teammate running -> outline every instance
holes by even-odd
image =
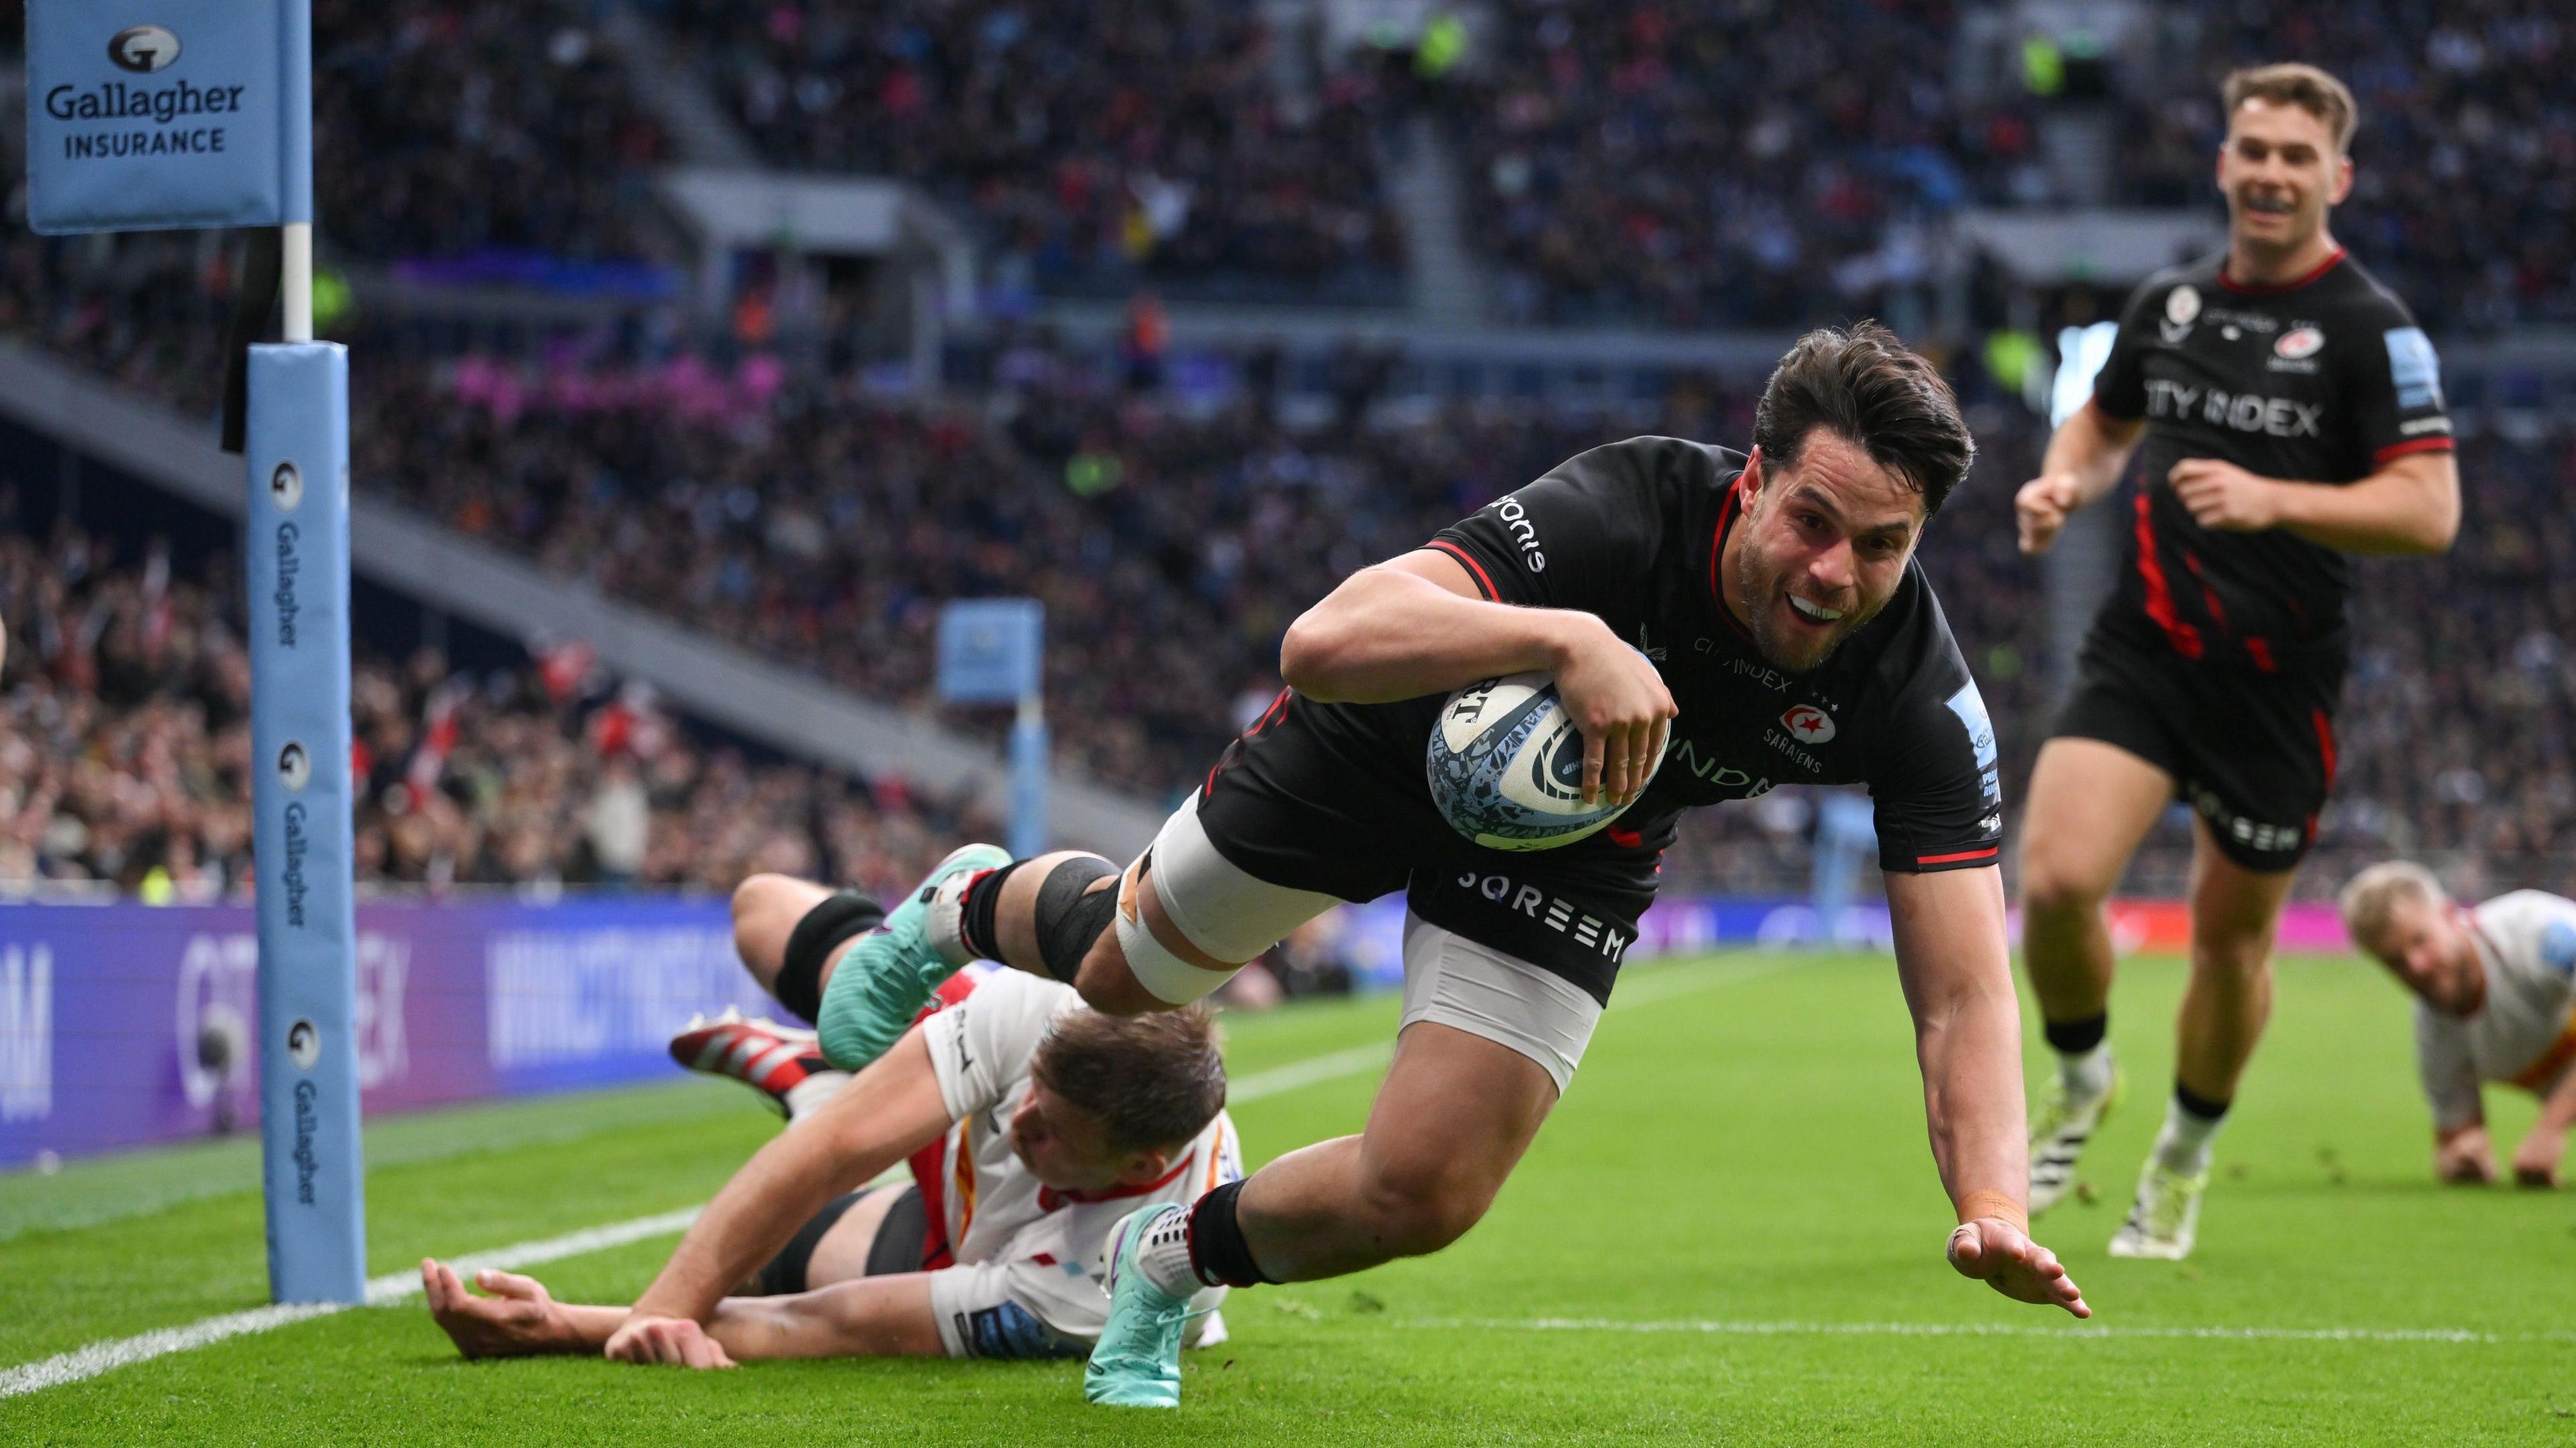
[[[749,1162],[690,1229],[661,1280],[703,1272],[720,1285],[702,1318],[630,1323],[628,1308],[555,1303],[538,1281],[497,1270],[478,1273],[479,1297],[442,1263],[421,1264],[430,1311],[467,1357],[564,1352],[716,1368],[755,1358],[908,1355],[996,1358],[1061,1357],[1088,1351],[1110,1306],[1097,1267],[1110,1229],[1142,1202],[1186,1203],[1241,1176],[1239,1140],[1222,1109],[1227,1080],[1210,1020],[1198,1011],[1122,1020],[1083,1009],[1071,987],[1014,972],[961,973],[944,983],[924,1020],[854,1078],[825,1065],[807,1033],[738,1018],[695,1024],[672,1042],[684,1065],[753,1084],[792,1124]],[[794,998],[831,952],[882,917],[873,901],[779,876],[755,876],[735,893],[737,945],[756,976]],[[910,1185],[861,1186],[908,1157]],[[1218,1318],[1192,1316],[1193,1342],[1222,1341]],[[1211,1287],[1192,1302],[1193,1313],[1211,1313],[1224,1293]]]
[[[2022,550],[2044,552],[2072,511],[2108,493],[2136,454],[2136,479],[2118,506],[2127,562],[2084,647],[2078,685],[2036,762],[2021,849],[2025,962],[2059,1066],[2031,1118],[2031,1210],[2044,1211],[2070,1188],[2079,1151],[2116,1099],[2118,1081],[2105,1033],[2114,957],[2102,907],[2139,842],[2173,799],[2194,810],[2191,978],[2181,1007],[2174,1098],[2112,1255],[2180,1259],[2192,1249],[2213,1143],[2271,1008],[2270,954],[2278,915],[2334,777],[2334,712],[2347,662],[2345,606],[2352,554],[2440,554],[2460,520],[2459,488],[2434,352],[2402,304],[2334,243],[2325,216],[2352,188],[2353,99],[2341,82],[2309,65],[2274,65],[2231,74],[2223,90],[2230,125],[2216,168],[2232,221],[2225,254],[2151,277],[2130,299],[2090,403],[2062,424],[2017,503]]]
[[[2446,1182],[2482,1183],[2494,1180],[2496,1169],[2484,1122],[2481,1083],[2512,1084],[2541,1098],[2540,1113],[2512,1157],[2515,1179],[2524,1186],[2555,1187],[2570,1127],[2576,1125],[2576,902],[2538,891],[2514,891],[2469,909],[2452,902],[2431,872],[2411,862],[2386,862],[2362,871],[2339,897],[2344,921],[2355,943],[2379,960],[2415,995],[2419,1073],[2435,1119],[2435,1173]]]
[[[1302,1149],[1185,1207],[1140,1210],[1111,1245],[1112,1308],[1085,1381],[1094,1402],[1173,1406],[1188,1299],[1207,1286],[1322,1279],[1447,1246],[1480,1219],[1576,1070],[1684,808],[1760,795],[1778,783],[1866,782],[1872,789],[1903,988],[1915,1017],[1934,1159],[1958,1212],[1949,1260],[2013,1298],[2090,1312],[2054,1257],[2026,1236],[2019,1035],[1998,872],[2001,802],[1988,717],[1913,553],[1928,517],[1966,473],[1973,447],[1947,386],[1882,327],[1809,333],[1780,362],[1759,405],[1750,455],[1673,438],[1642,437],[1582,454],[1405,555],[1359,572],[1293,624],[1283,646],[1283,691],[1125,872],[1098,856],[1057,852],[993,869],[954,859],[842,955],[821,987],[821,1042],[827,1058],[864,1058],[892,1037],[940,979],[979,956],[1072,983],[1103,1011],[1156,1012],[1203,998],[1287,931],[1337,902],[1407,891],[1406,985],[1397,1052],[1364,1133]],[[1544,853],[1502,854],[1470,844],[1437,813],[1425,777],[1425,748],[1446,693],[1524,669],[1550,672],[1585,740],[1583,793],[1634,802],[1617,826]],[[711,1309],[725,1277],[673,1272],[638,1302],[634,1323],[691,1321]]]

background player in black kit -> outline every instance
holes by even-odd
[[[2112,1255],[2179,1258],[2191,1251],[2214,1135],[2270,1012],[2270,952],[2278,915],[2335,774],[2334,713],[2347,663],[2348,553],[2442,553],[2458,529],[2460,493],[2434,353],[2404,306],[2332,240],[2325,213],[2351,190],[2355,106],[2345,86],[2313,66],[2275,65],[2231,74],[2223,91],[2230,122],[2217,169],[2232,221],[2225,255],[2153,276],[2131,297],[2093,396],[2053,437],[2041,473],[2016,498],[2023,551],[2044,552],[2071,511],[2109,492],[2135,452],[2139,465],[2118,503],[2125,564],[2083,650],[2079,683],[2035,765],[2021,854],[2025,962],[2061,1067],[2033,1111],[2031,1209],[2044,1211],[2071,1186],[2078,1152],[2117,1096],[2105,1035],[2114,955],[2101,908],[2140,840],[2173,799],[2195,812],[2191,976],[2181,1010],[2174,1100]]]
[[[1875,796],[1900,975],[1914,1017],[1935,1161],[1958,1214],[1946,1251],[1957,1269],[2021,1300],[2089,1312],[2054,1257],[2027,1237],[2019,1033],[1998,870],[2000,811],[1992,728],[1913,552],[1930,514],[1967,471],[1972,446],[1954,401],[1934,370],[1879,327],[1803,337],[1765,388],[1750,455],[1673,438],[1639,438],[1583,453],[1412,552],[1357,573],[1293,624],[1283,645],[1283,692],[1127,870],[1073,851],[937,874],[821,979],[823,1017],[914,1011],[938,980],[978,956],[1071,982],[1094,1008],[1126,1014],[1202,998],[1290,929],[1336,902],[1407,890],[1405,1002],[1397,1052],[1363,1134],[1305,1147],[1183,1208],[1135,1213],[1110,1241],[1112,1309],[1085,1382],[1094,1402],[1176,1405],[1181,1326],[1199,1285],[1316,1280],[1443,1248],[1479,1220],[1572,1077],[1654,885],[1656,861],[1685,807],[1758,795],[1780,781],[1867,782]],[[1552,852],[1502,853],[1474,845],[1442,820],[1425,780],[1425,748],[1444,695],[1477,679],[1547,670],[1585,738],[1584,793],[1634,801],[1616,829]],[[771,1210],[780,1239],[802,1219],[792,1208],[842,1188],[823,1149],[788,1132],[743,1174],[770,1183],[760,1201],[721,1194],[691,1235],[771,1252],[741,1214]],[[757,1261],[693,1256],[685,1244],[633,1317],[692,1320]]]

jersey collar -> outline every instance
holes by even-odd
[[[1043,1186],[1038,1198],[1041,1212],[1051,1212],[1069,1204],[1102,1202],[1142,1196],[1162,1189],[1183,1175],[1195,1161],[1194,1149],[1159,1178],[1145,1183],[1119,1188],[1108,1188],[1095,1191],[1068,1189],[1060,1190],[1051,1186]]]
[[[2228,275],[2226,257],[2221,257],[2216,278],[2222,287],[2239,296],[2272,296],[2294,291],[2316,282],[2341,263],[2347,256],[2346,250],[2338,245],[2325,259],[2307,272],[2286,282],[2269,285],[2240,283]]]
[[[1722,499],[1717,519],[1712,530],[1708,583],[1713,611],[1726,627],[1739,639],[1750,646],[1755,642],[1749,628],[1734,612],[1723,591],[1721,573],[1724,544],[1742,510],[1743,473],[1740,469],[1730,482]]]

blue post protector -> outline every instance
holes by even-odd
[[[351,755],[347,353],[339,344],[307,342],[253,346],[248,367],[246,561],[253,688],[252,717],[260,1074],[268,1256],[273,1299],[280,1302],[364,1300],[365,1261],[356,1016]]]

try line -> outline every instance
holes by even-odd
[[[85,1380],[117,1368],[347,1310],[343,1303],[274,1304],[210,1317],[185,1325],[92,1344],[66,1353],[0,1371],[0,1399]],[[516,1270],[685,1231],[700,1211],[691,1207],[457,1257],[452,1265],[466,1278],[485,1268]],[[1312,1057],[1245,1077],[1229,1089],[1229,1104],[1240,1104],[1380,1068],[1391,1058],[1392,1042],[1380,1042]],[[1641,972],[1631,989],[1615,997],[1611,1009],[1655,1002],[1786,968],[1786,959],[1770,957],[1696,969],[1671,967]],[[366,1306],[393,1306],[422,1291],[417,1271],[405,1270],[370,1279],[366,1288]]]

